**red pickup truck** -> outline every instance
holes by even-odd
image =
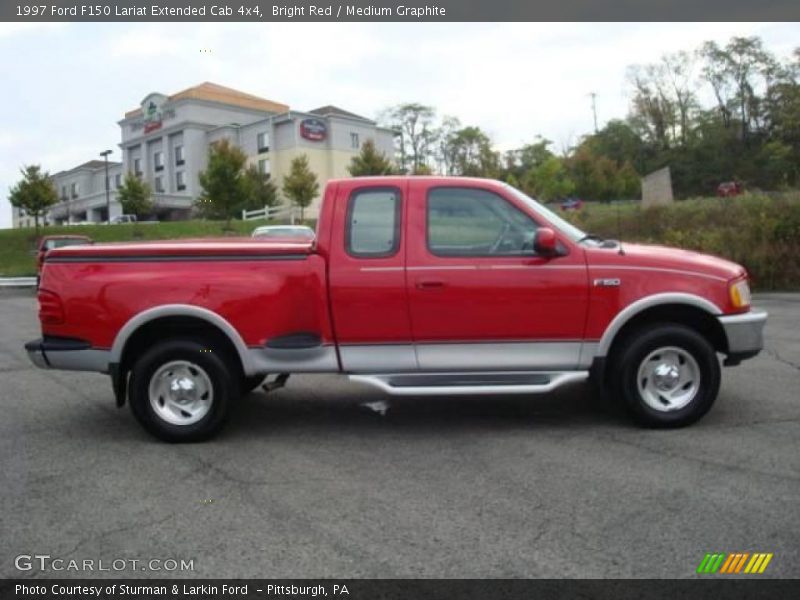
[[[31,359],[39,367],[109,373],[119,406],[128,401],[136,418],[150,433],[169,441],[204,440],[219,431],[236,400],[273,374],[269,389],[283,384],[290,373],[339,373],[394,395],[533,394],[592,377],[646,426],[681,426],[695,421],[708,411],[720,390],[720,353],[731,366],[760,352],[766,313],[751,309],[746,269],[722,259],[681,250],[603,240],[583,232],[516,189],[498,181],[442,177],[376,177],[331,181],[325,189],[315,240],[234,239],[105,244],[55,249],[47,254],[38,296],[43,337],[25,345]]]

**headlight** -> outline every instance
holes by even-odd
[[[744,308],[750,306],[751,302],[751,295],[748,281],[746,280],[741,280],[732,284],[730,288],[730,296],[733,306],[737,308]]]

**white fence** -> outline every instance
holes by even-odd
[[[0,277],[0,287],[34,287],[36,284],[36,277]]]
[[[261,209],[257,209],[249,211],[245,210],[242,211],[242,219],[244,220],[267,219],[265,220],[287,218],[291,224],[294,224],[295,218],[295,211],[293,206],[287,206],[282,205],[272,207],[266,206]]]

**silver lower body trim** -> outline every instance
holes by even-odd
[[[309,348],[294,349],[254,348],[249,349],[249,355],[252,374],[263,373],[293,373],[338,372],[339,366],[335,345],[326,345]]]
[[[546,393],[568,383],[584,381],[589,377],[588,371],[553,371],[549,372],[517,372],[465,373],[429,373],[417,377],[426,383],[418,385],[414,384],[414,376],[407,376],[405,381],[399,382],[397,374],[355,375],[348,376],[351,381],[376,387],[389,394],[400,396],[423,395],[489,395]],[[487,380],[470,382],[468,376],[479,377],[485,375]],[[531,382],[524,382],[524,376],[530,376]]]
[[[738,315],[723,316],[717,317],[723,328],[727,338],[728,352],[732,354],[746,354],[755,355],[764,347],[763,336],[763,331],[768,315],[765,311],[757,310],[751,310],[750,312]]]
[[[444,344],[422,343],[416,345],[417,359],[421,370],[429,371],[466,370],[472,369],[479,370],[570,370],[578,367],[582,342],[554,342],[504,342],[470,343],[448,343]]]
[[[77,350],[44,350],[39,348],[27,350],[28,357],[37,368],[107,373],[110,359],[110,351],[92,348]]]
[[[567,341],[519,342],[490,341],[486,342],[466,342],[402,344],[340,345],[340,353],[344,372],[361,373],[397,373],[405,371],[417,371],[438,372],[472,370],[481,371],[497,370],[502,371],[549,370],[555,371],[585,369],[590,366],[597,349],[597,342]]]

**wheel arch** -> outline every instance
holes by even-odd
[[[664,293],[643,298],[625,307],[608,325],[599,342],[595,357],[604,358],[610,355],[615,343],[635,328],[649,322],[665,321],[687,325],[707,336],[718,352],[727,352],[727,339],[723,329],[717,318],[723,312],[718,306],[707,299],[697,295],[682,293]]]
[[[153,342],[153,338],[172,333],[198,333],[207,335],[214,341],[220,344],[236,363],[244,375],[252,375],[252,366],[246,344],[234,327],[224,318],[218,314],[205,308],[189,305],[174,304],[155,307],[139,313],[127,321],[117,334],[110,351],[109,368],[118,405],[122,406],[125,402],[127,383],[127,376],[132,363],[131,351]]]

